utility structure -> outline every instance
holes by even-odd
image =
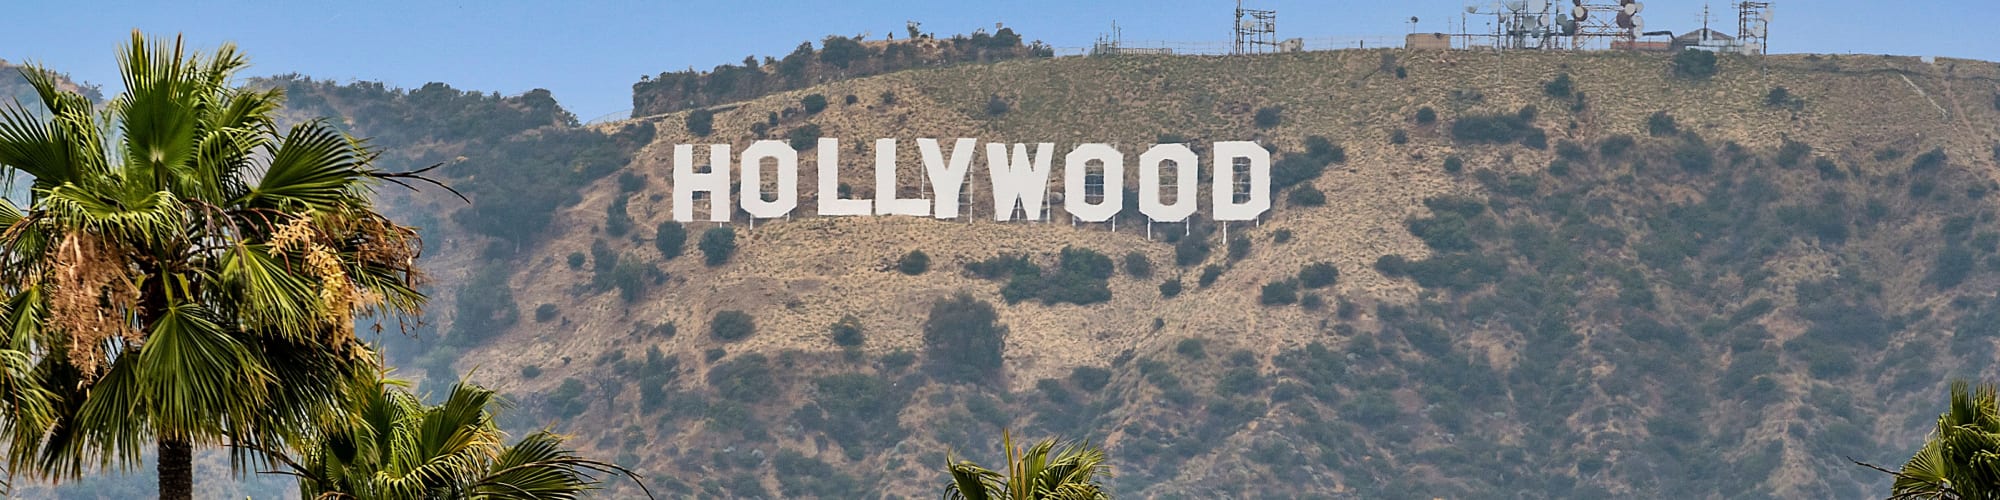
[[[1238,0],[1235,12],[1234,35],[1234,53],[1239,55],[1251,53],[1274,52],[1280,49],[1275,27],[1276,10],[1244,9],[1242,0]]]
[[[1739,14],[1737,36],[1736,40],[1740,46],[1739,52],[1749,55],[1762,55],[1766,53],[1767,45],[1768,27],[1772,19],[1771,2],[1762,2],[1745,1],[1738,4]]]

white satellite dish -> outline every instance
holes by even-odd
[[[1764,22],[1771,22],[1773,17],[1772,12],[1768,6],[1766,9],[1761,12],[1761,17]]]
[[[1635,38],[1636,38],[1642,35],[1645,24],[1643,18],[1637,15],[1631,16],[1632,31]]]
[[[1573,7],[1571,14],[1573,18],[1579,21],[1581,21],[1588,18],[1588,9],[1580,5]]]
[[[1505,5],[1507,10],[1515,12],[1521,12],[1527,9],[1527,0],[1506,0]]]
[[[1630,12],[1636,15],[1642,13],[1644,9],[1644,2],[1635,2],[1629,5]]]
[[[1621,13],[1628,15],[1636,14],[1638,4],[1634,3],[1624,4],[1621,8]]]

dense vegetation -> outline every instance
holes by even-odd
[[[642,117],[747,100],[764,95],[804,88],[835,79],[856,78],[914,68],[963,63],[978,63],[1030,57],[1050,57],[1053,50],[1039,43],[1027,43],[1010,28],[1002,28],[992,34],[980,32],[937,40],[928,34],[883,42],[868,42],[855,38],[829,35],[816,50],[812,42],[804,42],[783,58],[748,56],[739,64],[722,64],[707,72],[691,70],[661,73],[633,84],[633,117]],[[805,113],[812,114],[828,105],[825,95],[801,103]],[[691,114],[691,130],[706,130],[706,114],[701,129],[695,129]]]

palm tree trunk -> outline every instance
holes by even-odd
[[[158,483],[158,497],[164,500],[192,500],[192,446],[185,441],[161,437],[158,441],[158,461],[157,465]]]

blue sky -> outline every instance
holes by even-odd
[[[878,0],[791,2],[760,0],[686,2],[682,1],[579,0],[562,4],[519,1],[426,0],[324,2],[191,0],[175,2],[36,1],[0,5],[0,59],[37,61],[116,91],[115,50],[133,27],[158,35],[184,34],[195,47],[208,48],[233,40],[252,57],[251,75],[298,73],[339,80],[366,79],[408,88],[439,80],[460,88],[513,94],[535,88],[549,88],[563,104],[585,120],[630,109],[630,86],[640,75],[740,61],[745,55],[782,55],[802,41],[832,35],[901,33],[905,20],[923,21],[925,31],[946,35],[1004,23],[1028,37],[1062,48],[1085,47],[1116,20],[1127,39],[1217,43],[1228,39],[1233,0],[1078,1],[1018,0],[895,2]],[[1990,1],[1901,2],[1844,0],[1776,0],[1771,52],[1858,53],[1947,56],[2000,61],[2000,10]],[[1251,6],[1278,10],[1280,37],[1399,37],[1410,30],[1407,19],[1417,15],[1421,31],[1446,31],[1467,3],[1460,0],[1341,2],[1326,0],[1250,0]],[[1702,1],[1653,0],[1644,11],[1649,28],[1684,32],[1700,26]],[[1733,32],[1733,12],[1726,1],[1713,3],[1718,26]]]

